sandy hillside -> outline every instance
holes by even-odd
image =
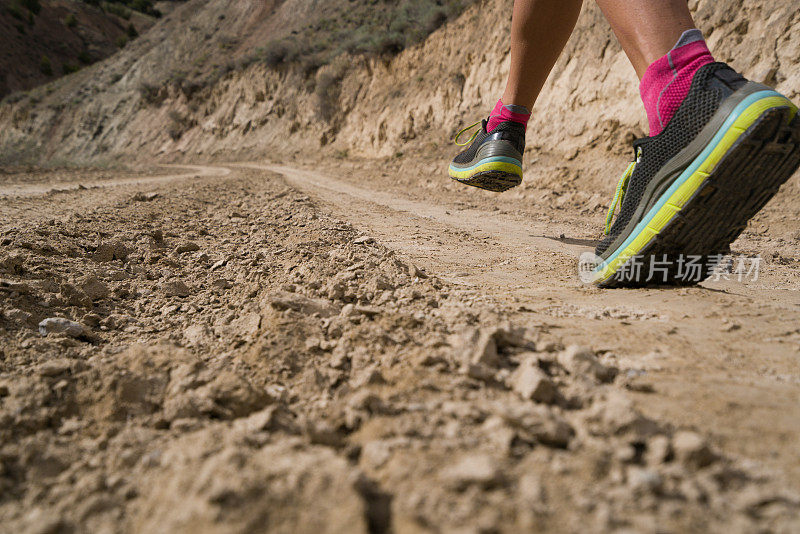
[[[481,1],[396,58],[343,54],[311,74],[300,63],[271,66],[248,58],[247,50],[294,10],[310,4],[189,0],[116,55],[0,107],[0,362],[0,532],[302,532],[368,533],[619,532],[795,532],[800,530],[800,402],[800,179],[793,177],[732,246],[737,258],[761,258],[757,275],[741,275],[736,264],[699,287],[602,291],[579,282],[575,260],[598,239],[613,184],[629,158],[629,141],[644,133],[634,76],[594,5],[585,8],[574,36],[545,90],[529,134],[525,183],[503,196],[463,188],[444,177],[450,133],[481,116],[500,91],[506,61],[507,1]],[[789,2],[690,2],[718,57],[797,99],[800,16]],[[462,38],[488,26],[497,28],[480,43]]]
[[[30,89],[71,73],[112,55],[154,24],[154,17],[135,11],[119,7],[111,12],[83,1],[57,0],[46,0],[22,2],[18,0],[4,0],[0,5],[0,98]],[[24,97],[24,93],[19,93],[10,100],[17,100]]]

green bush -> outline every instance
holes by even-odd
[[[116,46],[121,49],[125,47],[127,45],[128,41],[128,37],[124,35],[122,35],[117,38],[116,42]]]
[[[64,75],[67,75],[78,71],[80,68],[79,66],[67,63],[62,64],[62,71]]]
[[[65,17],[65,18],[63,22],[66,27],[70,28],[74,28],[77,24],[77,20],[74,14],[70,13]]]
[[[138,32],[133,24],[134,23],[130,23],[127,28],[126,32],[128,37],[131,39],[138,37]]]
[[[93,61],[88,51],[84,50],[78,54],[78,59],[81,63],[85,64],[89,64]]]
[[[44,55],[41,58],[39,66],[40,70],[44,75],[48,76],[52,76],[53,74],[52,64],[48,56]]]
[[[104,10],[107,12],[115,15],[126,20],[129,20],[131,16],[131,11],[122,5],[120,4],[106,2],[103,6]]]

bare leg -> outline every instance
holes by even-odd
[[[524,106],[531,110],[552,68],[559,56],[574,28],[583,0],[515,0],[512,20],[511,43],[511,64],[506,88],[502,98],[503,104]]]
[[[597,0],[597,3],[603,12],[636,72],[640,80],[649,65],[666,54],[676,43],[684,31],[695,28],[686,0]]]

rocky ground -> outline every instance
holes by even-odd
[[[777,460],[757,447],[748,456],[728,438],[749,441],[746,427],[763,414],[756,403],[739,407],[742,424],[725,434],[700,414],[700,425],[676,412],[701,412],[713,402],[672,396],[668,380],[703,381],[683,370],[661,376],[652,356],[609,347],[615,334],[648,331],[662,340],[658,350],[692,352],[683,329],[699,303],[711,311],[747,300],[733,292],[717,298],[712,290],[684,290],[684,323],[675,315],[679,305],[660,295],[662,316],[640,312],[652,293],[606,292],[633,296],[627,312],[611,303],[602,316],[587,320],[586,293],[545,273],[538,280],[560,290],[561,302],[526,303],[503,292],[410,254],[398,215],[386,216],[386,227],[361,225],[357,205],[317,195],[309,180],[299,185],[267,170],[228,166],[228,175],[179,177],[144,187],[123,174],[117,187],[93,187],[108,178],[104,171],[38,174],[37,182],[53,182],[50,194],[6,196],[0,205],[0,522],[7,532],[512,532],[522,531],[789,532],[800,530],[795,427],[782,428],[784,442],[765,433],[762,446],[776,448]],[[462,268],[470,268],[469,248],[493,249],[492,239],[454,226],[439,236],[443,259],[451,243],[459,244]],[[469,192],[465,208],[446,189],[436,197],[441,211],[483,210],[486,229],[492,228],[497,196]],[[775,388],[773,413],[796,410],[797,376],[784,373]],[[700,394],[734,402],[738,362],[721,374],[707,374],[721,387]],[[710,318],[718,335],[745,341],[750,325]],[[548,224],[576,236],[580,214],[569,210]],[[339,189],[368,186],[375,172],[352,170]],[[433,212],[428,221],[402,214],[423,235],[439,216]],[[673,314],[678,336],[661,333],[663,315]],[[796,305],[783,300],[783,313],[789,325],[797,316]],[[18,169],[6,183],[26,182]],[[57,184],[77,182],[84,188],[64,190]],[[796,279],[795,263],[779,272]],[[791,332],[779,341],[791,353]],[[752,364],[763,365],[764,356],[755,351]],[[717,350],[711,334],[706,351]]]

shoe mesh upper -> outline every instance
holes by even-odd
[[[602,255],[622,232],[633,217],[648,185],[653,178],[664,165],[692,142],[716,112],[722,100],[726,96],[720,86],[710,86],[709,81],[717,72],[724,69],[731,70],[728,66],[722,63],[713,63],[700,68],[695,75],[688,95],[664,130],[659,135],[640,139],[634,142],[634,148],[641,147],[641,158],[634,171],[617,217],[607,236],[597,246],[595,254]]]
[[[486,130],[486,121],[483,121],[480,131],[469,147],[457,155],[452,161],[456,164],[469,164],[475,157],[478,150],[487,137],[497,132],[506,132],[505,138],[521,153],[523,152],[525,143],[525,128],[521,124],[510,121],[501,122],[490,134]]]

